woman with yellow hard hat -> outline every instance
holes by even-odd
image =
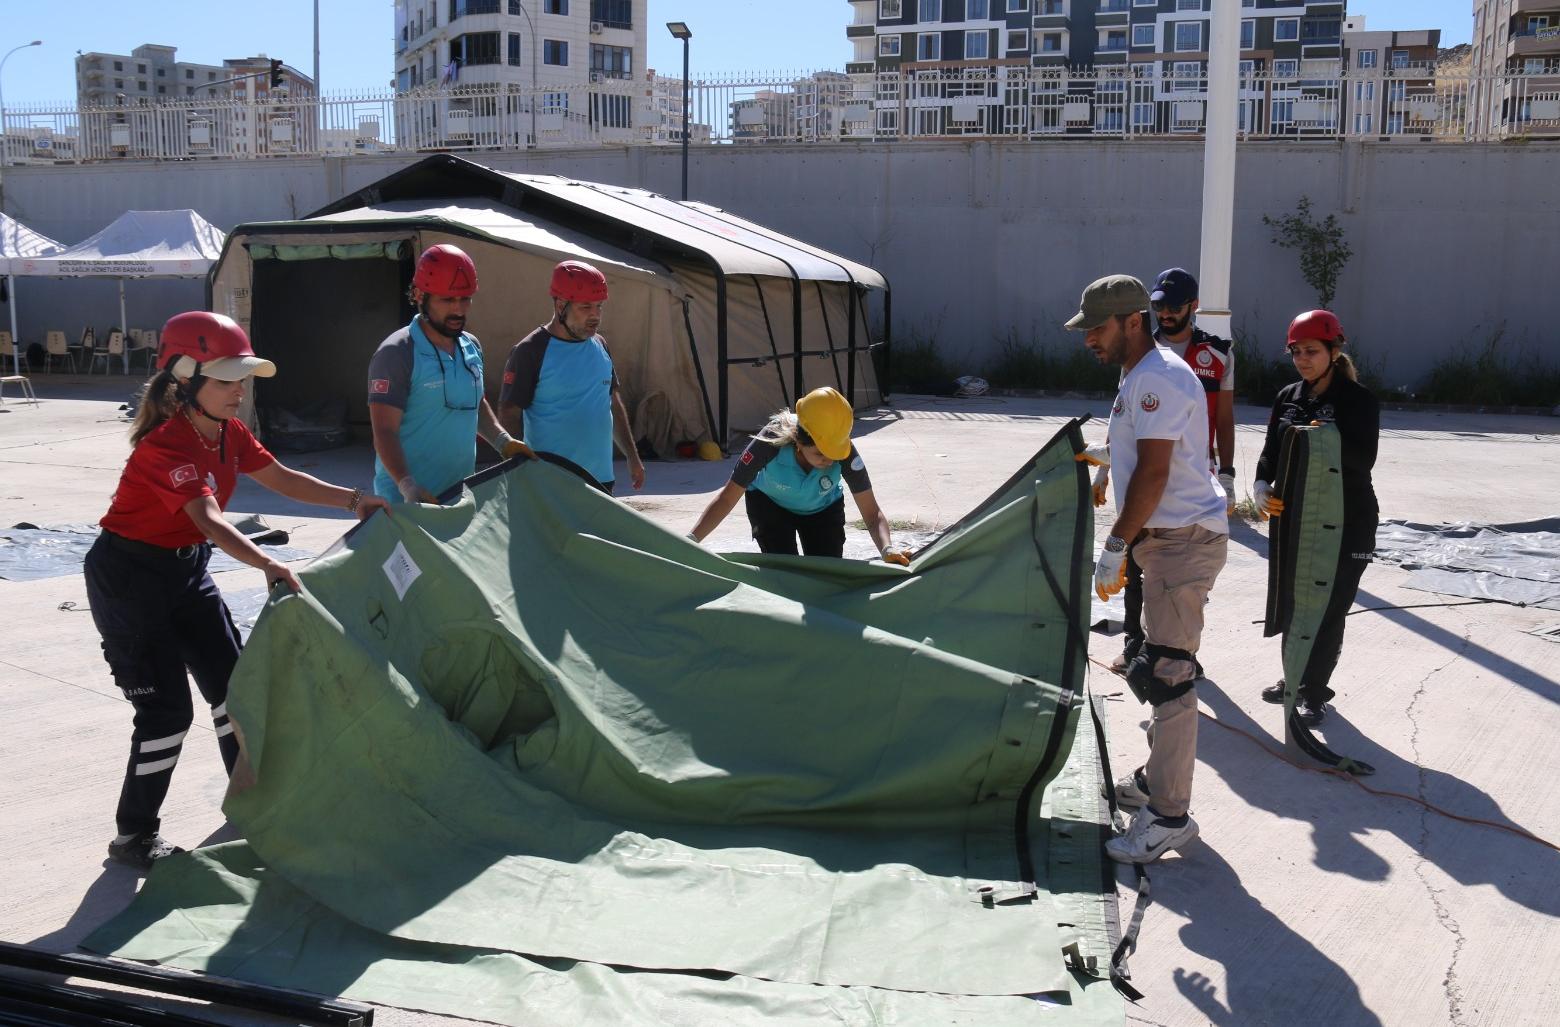
[[[803,555],[842,557],[845,537],[843,485],[848,485],[869,533],[885,561],[905,565],[909,562],[909,546],[892,542],[889,523],[874,497],[864,462],[849,439],[854,417],[848,401],[835,389],[823,386],[798,400],[795,411],[779,410],[749,444],[734,465],[732,478],[708,505],[688,538],[702,542],[744,498],[753,536],[764,553],[797,555],[799,539]]]

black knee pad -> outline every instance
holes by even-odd
[[[1195,656],[1187,650],[1150,643],[1146,643],[1127,667],[1126,679],[1134,694],[1140,701],[1155,707],[1179,698],[1195,687],[1195,677],[1184,682],[1173,684],[1157,677],[1152,670],[1160,657],[1195,662]]]

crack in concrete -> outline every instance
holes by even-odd
[[[1431,812],[1427,806],[1420,805],[1420,829],[1413,871],[1430,897],[1437,923],[1454,938],[1453,950],[1442,983],[1452,1027],[1467,1027],[1468,1022],[1463,1015],[1463,990],[1457,974],[1457,965],[1467,940],[1454,916],[1442,901],[1443,889],[1433,887],[1425,873]],[[1411,726],[1410,746],[1417,773],[1417,795],[1422,802],[1428,802],[1427,790],[1428,774],[1422,762],[1419,749],[1420,726],[1416,714],[1416,708],[1426,693],[1429,681],[1459,661],[1467,650],[1470,640],[1465,630],[1459,650],[1445,663],[1422,678],[1406,710]]]

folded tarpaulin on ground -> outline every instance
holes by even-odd
[[[1560,518],[1551,517],[1532,521],[1489,525],[1475,524],[1430,525],[1398,520],[1384,521],[1378,531],[1376,557],[1383,562],[1396,564],[1411,572],[1405,587],[1440,594],[1560,610]]]
[[[515,1023],[599,1021],[610,1007],[622,1022],[772,1022],[773,1018],[1030,1023],[1057,1013],[1034,994],[1071,1006],[1072,1022],[1120,1022],[1120,1002],[1105,984],[1114,911],[1113,875],[1101,865],[1102,784],[1091,732],[1076,732],[1083,691],[1092,510],[1071,424],[988,501],[902,568],[844,560],[718,555],[685,541],[547,463],[506,464],[476,477],[448,508],[405,508],[371,519],[301,574],[307,592],[270,600],[233,679],[228,707],[247,754],[224,809],[248,840],[162,861],[131,909],[88,939],[97,950],[260,981]]]

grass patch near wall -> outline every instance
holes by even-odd
[[[1560,402],[1560,367],[1525,349],[1512,349],[1502,345],[1504,333],[1503,329],[1497,331],[1481,346],[1468,346],[1437,363],[1409,398],[1410,402],[1484,406],[1553,407]]]
[[[1048,343],[1034,337],[1024,338],[1014,329],[1000,341],[997,356],[985,367],[984,376],[992,387],[1001,389],[1112,392],[1116,389],[1120,373],[1118,368],[1104,366],[1082,345],[1081,336],[1074,336],[1070,346]]]

